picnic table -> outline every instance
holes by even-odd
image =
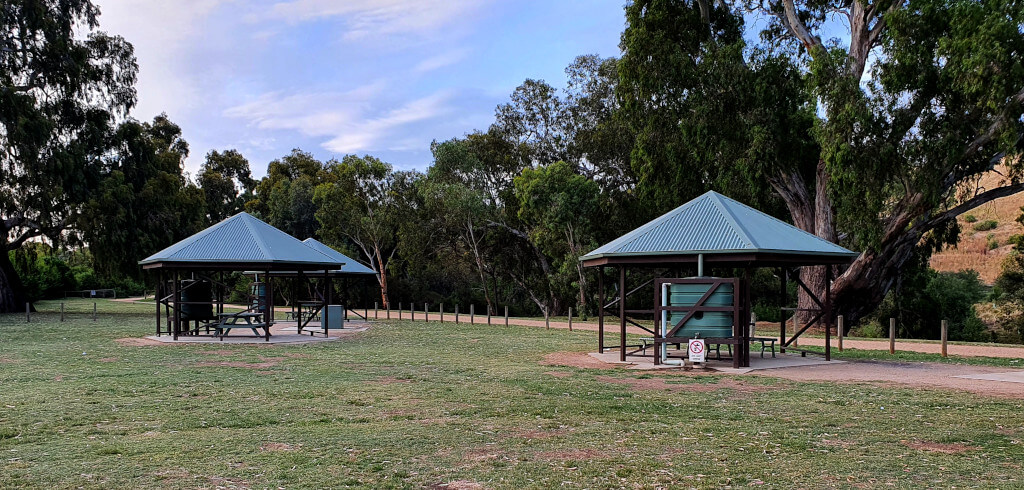
[[[260,312],[241,312],[237,313],[222,313],[218,314],[219,320],[213,327],[221,341],[233,328],[247,328],[251,329],[254,335],[260,337],[265,337],[268,342],[270,336],[268,324],[263,320],[264,314]],[[261,335],[257,329],[263,329],[265,334]]]

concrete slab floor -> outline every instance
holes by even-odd
[[[732,360],[721,360],[709,359],[703,368],[729,374],[742,374],[759,370],[844,363],[846,361],[826,361],[822,358],[814,356],[802,357],[798,355],[778,354],[775,358],[768,357],[762,358],[756,356],[752,357],[750,367],[740,368],[732,368]],[[652,356],[627,356],[626,361],[621,361],[618,351],[599,353],[589,353],[594,358],[613,365],[627,365],[627,369],[644,370],[681,369],[679,365],[654,365]],[[687,360],[686,367],[690,367],[694,365]]]

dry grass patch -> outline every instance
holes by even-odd
[[[260,450],[266,452],[287,452],[294,451],[300,448],[302,444],[298,445],[294,445],[286,443],[274,442],[268,442],[260,445]]]
[[[708,392],[724,389],[732,389],[740,392],[751,393],[767,391],[767,387],[760,385],[754,385],[732,378],[721,378],[712,383],[668,383],[673,378],[622,378],[607,376],[597,376],[597,380],[602,382],[629,386],[631,390],[637,391],[656,390],[693,393]]]
[[[947,454],[958,454],[979,449],[978,447],[969,445],[962,443],[943,443],[915,440],[917,441],[900,441],[906,446],[912,449],[928,452]]]
[[[588,369],[611,369],[615,367],[604,362],[594,358],[586,353],[576,352],[556,352],[546,355],[540,363],[541,365],[562,366],[574,367]]]
[[[131,347],[152,346],[164,345],[164,343],[152,339],[144,338],[120,338],[115,340],[118,344]]]

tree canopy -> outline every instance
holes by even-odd
[[[117,116],[126,114],[136,101],[134,85],[137,69],[132,46],[123,39],[97,30],[99,9],[88,0],[13,0],[5,2],[0,11],[0,180],[5,183],[0,190],[0,236],[5,254],[0,254],[0,312],[21,310],[24,306],[19,280],[9,261],[6,251],[15,250],[31,238],[44,236],[56,243],[70,237],[63,232],[72,224],[79,208],[100,181],[104,154],[110,147]]]

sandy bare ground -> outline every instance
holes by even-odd
[[[1016,398],[1024,398],[1024,383],[960,378],[956,376],[1004,373],[1013,370],[1002,367],[951,365],[935,363],[856,362],[753,371],[748,374],[800,381],[820,381],[854,383],[875,383],[887,385],[897,384],[909,387],[921,387],[967,391],[985,395]]]

